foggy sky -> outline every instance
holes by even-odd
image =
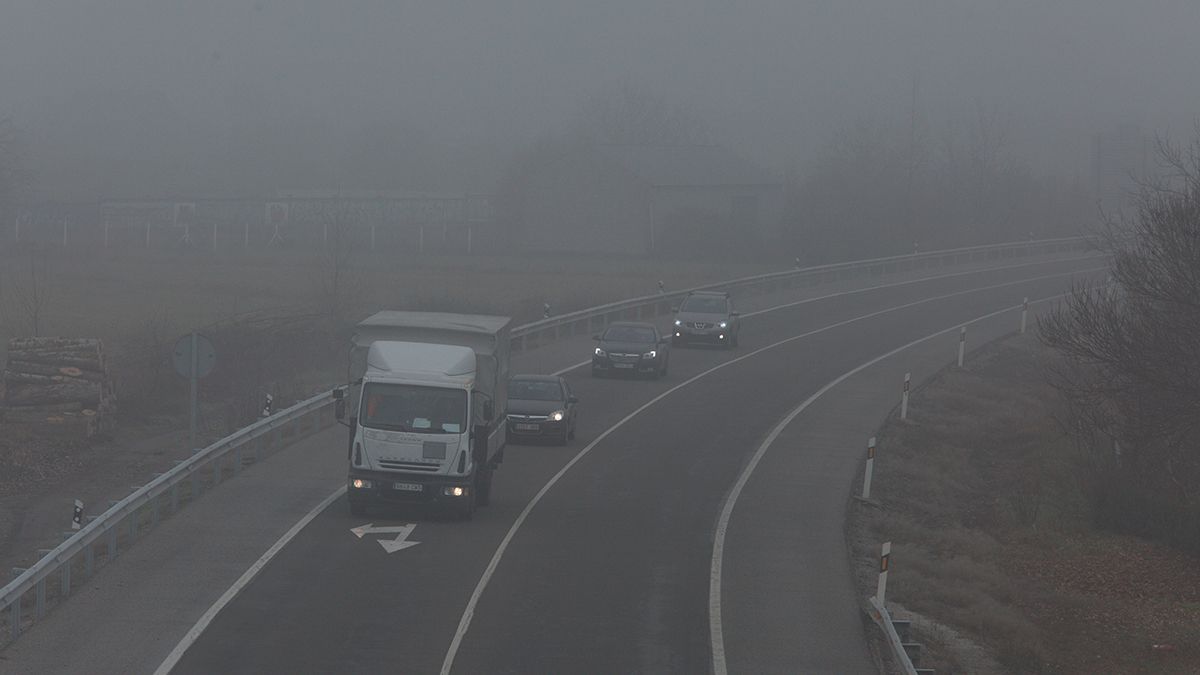
[[[565,129],[587,97],[614,83],[633,82],[687,108],[711,125],[718,140],[775,169],[803,163],[838,125],[857,118],[892,123],[909,120],[915,81],[918,112],[931,125],[969,113],[979,103],[1001,110],[1012,120],[1014,146],[1038,171],[1086,174],[1090,134],[1128,120],[1150,131],[1186,135],[1200,112],[1200,2],[1185,0],[784,0],[749,2],[685,0],[574,0],[458,2],[247,0],[101,0],[55,3],[39,0],[0,0],[0,115],[11,115],[45,151],[42,161],[66,163],[98,134],[137,153],[216,159],[219,149],[260,128],[294,129],[295,136],[351,143],[382,133],[405,137],[431,155],[504,155],[540,135]]]

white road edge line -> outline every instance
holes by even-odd
[[[721,579],[725,538],[732,511],[745,485],[767,450],[791,422],[828,391],[861,371],[926,341],[959,330],[960,326],[973,324],[1009,312],[1021,309],[1022,305],[1018,304],[962,322],[957,322],[950,327],[927,335],[878,356],[848,371],[822,387],[794,409],[775,426],[755,452],[741,473],[727,496],[716,525],[710,573],[709,600],[710,643],[712,655],[712,668],[714,675],[727,675],[721,612]],[[1031,304],[1041,303],[1066,297],[1069,293],[1032,300]]]
[[[156,670],[154,675],[167,675],[222,609],[232,601],[285,546],[308,524],[348,489],[344,485],[327,497],[291,528],[276,542],[208,609],[185,635]]]
[[[576,464],[604,439],[645,410],[680,389],[712,373],[780,346],[786,344],[869,318],[919,305],[964,295],[1051,278],[1075,275],[1098,271],[1107,268],[1091,268],[1029,278],[965,290],[894,306],[832,324],[782,340],[721,363],[670,388],[633,411],[603,432],[582,449],[541,488],[520,513],[500,543],[470,597],[442,665],[440,675],[450,675],[457,652],[472,620],[476,606],[511,541],[532,510],[552,487]]]
[[[922,277],[908,280],[836,292],[770,307],[742,314],[742,318],[748,318],[819,301],[874,291],[963,276],[975,275],[995,271],[1005,271],[1055,263],[1077,262],[1105,257],[1102,253],[1083,256],[1038,262],[1028,262],[1016,265],[1002,266]],[[588,359],[551,373],[555,376],[560,376],[590,364],[592,360]]]

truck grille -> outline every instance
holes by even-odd
[[[694,329],[705,330],[713,326],[713,324],[702,322],[693,322],[689,325]]]
[[[377,462],[382,469],[428,472],[435,472],[439,469],[439,465],[434,465],[385,459]]]

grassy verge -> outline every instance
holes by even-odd
[[[965,369],[948,368],[913,395],[908,424],[892,417],[880,432],[873,493],[882,509],[856,504],[851,508],[851,540],[863,596],[874,592],[879,541],[893,541],[888,597],[900,617],[910,615],[927,650],[922,662],[942,673],[1200,673],[1200,581],[1198,560],[1164,546],[1103,531],[1094,522],[1078,482],[1079,456],[1060,425],[1058,396],[1043,377],[1050,355],[1030,335],[997,342],[974,355]]]

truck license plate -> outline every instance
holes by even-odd
[[[613,363],[614,367],[618,368],[629,369],[634,367],[634,364],[630,363]]]
[[[424,489],[422,484],[412,483],[397,482],[393,484],[393,489],[397,490],[415,492],[420,492]]]
[[[538,431],[540,426],[536,424],[518,423],[515,426],[518,431]]]

